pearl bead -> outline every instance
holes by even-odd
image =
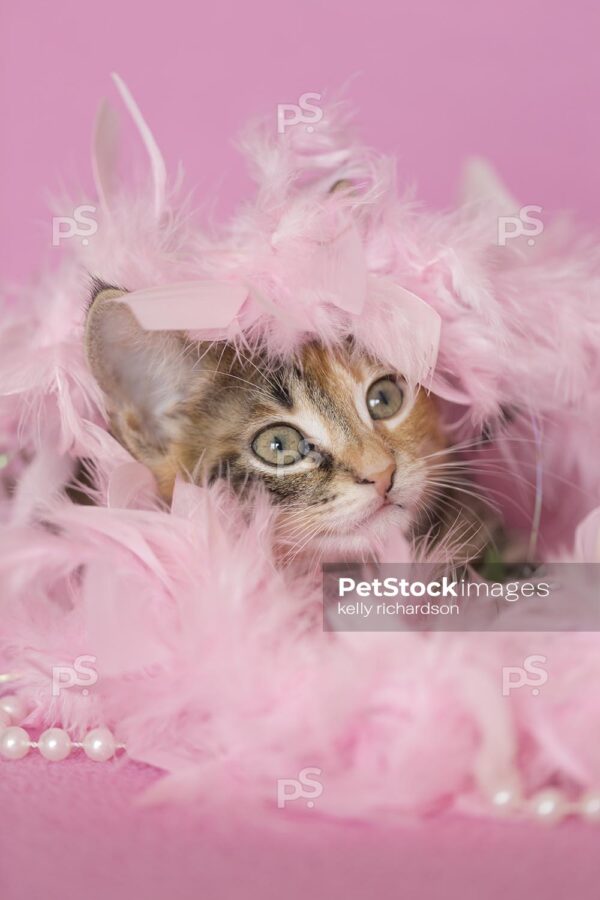
[[[579,802],[579,811],[583,818],[590,822],[596,822],[600,823],[600,791],[596,790],[597,791],[591,791],[583,795]]]
[[[27,714],[27,707],[21,698],[13,694],[9,694],[0,698],[0,711],[6,714],[14,724],[23,720]]]
[[[498,787],[491,795],[491,801],[495,810],[499,813],[504,814],[508,814],[512,812],[520,806],[522,798],[520,789],[515,785],[506,784]]]
[[[86,755],[92,760],[100,762],[104,762],[110,759],[114,755],[116,748],[116,741],[114,736],[108,728],[102,727],[91,730],[85,736],[83,742],[83,749]]]
[[[60,728],[50,728],[42,733],[38,740],[38,747],[39,751],[46,759],[56,762],[63,760],[70,755],[71,747],[71,741],[67,732]]]
[[[4,711],[0,710],[0,732],[5,728],[9,727],[11,724],[11,717]]]
[[[12,726],[5,729],[0,736],[0,754],[6,758],[12,760],[17,760],[26,756],[30,748],[30,741],[28,733],[23,728],[16,726]]]
[[[555,789],[547,789],[539,793],[532,798],[530,802],[530,806],[535,816],[539,821],[551,824],[559,822],[569,811],[569,806],[568,802],[562,793]]]

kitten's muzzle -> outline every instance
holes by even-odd
[[[396,467],[395,463],[390,463],[387,467],[377,472],[369,473],[369,477],[360,479],[359,484],[373,484],[380,497],[385,497],[392,488]]]

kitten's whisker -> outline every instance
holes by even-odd
[[[233,379],[246,385],[249,385],[253,392],[261,396],[270,402],[273,402],[273,398],[266,390],[250,380],[243,378],[230,372],[220,372],[219,374],[225,377]]]
[[[478,446],[482,447],[486,446],[479,436],[478,438],[471,439],[446,446],[438,450],[428,454],[423,455],[420,459],[424,461],[442,456],[455,454]]]
[[[573,481],[555,472],[548,470],[544,470],[544,479],[553,479],[558,482],[570,487],[584,495],[587,493],[582,486],[577,484]],[[519,473],[507,466],[507,461],[500,459],[499,462],[504,464],[503,468],[499,468],[498,473],[508,476],[512,479],[518,477]],[[531,460],[519,460],[518,467],[536,470],[538,464]],[[534,485],[535,483],[532,479],[528,484]]]
[[[459,560],[466,560],[470,558],[472,554],[465,555],[465,551],[468,546],[470,541],[474,541],[477,536],[486,529],[476,522],[464,522],[458,513],[454,521],[443,535],[439,541],[434,542],[431,549],[445,553],[447,562],[455,562]]]
[[[472,518],[476,520],[481,526],[475,534],[482,530],[488,535],[488,544],[492,544],[496,549],[496,543],[494,537],[494,533],[490,528],[487,522],[474,510],[470,507],[469,512]],[[449,509],[452,510],[457,509],[459,516],[462,510],[456,499],[450,496],[442,499],[442,503]]]
[[[535,439],[512,437],[506,435],[502,435],[492,441],[487,441],[479,436],[474,438],[448,445],[448,446],[432,453],[421,456],[421,460],[427,460],[442,456],[446,454],[450,455],[467,451],[477,447],[484,452],[501,442],[508,444],[531,444],[535,445]]]
[[[251,365],[260,376],[266,380],[268,384],[275,388],[283,387],[283,382],[280,378],[276,380],[270,376],[275,374],[269,370],[268,365],[261,369],[252,359],[250,356],[244,356],[240,354],[240,358],[245,362]]]
[[[526,516],[529,516],[529,509],[510,495],[496,489],[487,486],[483,486],[481,495],[471,491],[471,496],[485,503],[499,515],[501,514],[502,506],[491,500],[487,495],[498,497],[501,502],[510,504],[520,513]],[[456,490],[462,493],[470,493],[462,486],[464,482],[456,482],[446,478],[443,482],[431,478],[431,484],[436,484],[443,487],[447,485],[448,488]],[[474,483],[469,481],[467,484],[472,488]]]
[[[498,514],[500,514],[500,508],[495,502],[491,500],[483,494],[463,486],[460,482],[449,479],[442,480],[428,479],[429,483],[437,486],[443,489],[451,491],[458,491],[479,501],[486,504]]]
[[[289,540],[301,537],[314,527],[319,527],[320,523],[316,521],[314,516],[305,510],[290,523],[285,523],[281,531],[281,536]],[[285,527],[289,524],[290,527]]]
[[[492,461],[463,461],[459,462],[451,462],[431,465],[427,467],[427,471],[437,472],[452,469],[454,473],[463,471],[467,477],[475,473],[482,475],[494,474],[492,475],[506,476],[509,474],[506,468]],[[533,486],[533,482],[521,473],[510,473],[511,480],[519,480],[523,484],[527,486]]]
[[[316,527],[313,531],[309,533],[307,537],[302,544],[299,540],[292,548],[295,552],[289,551],[284,558],[286,565],[289,565],[307,545],[319,532],[320,528]]]

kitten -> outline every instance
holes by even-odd
[[[439,489],[444,463],[450,460],[434,398],[421,388],[411,389],[400,374],[391,371],[350,342],[329,350],[313,341],[305,345],[294,362],[275,365],[258,352],[246,355],[227,343],[194,343],[178,332],[145,332],[125,305],[117,302],[123,291],[98,285],[86,322],[86,353],[93,373],[105,395],[111,430],[116,438],[154,473],[162,496],[169,500],[177,475],[199,483],[225,477],[240,495],[248,495],[257,483],[268,490],[277,508],[277,540],[291,558],[307,548],[311,553],[367,557],[395,527],[412,540],[424,535],[436,540],[454,530],[461,562],[479,554],[487,542],[480,509],[457,502],[456,491]]]

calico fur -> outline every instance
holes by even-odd
[[[449,490],[443,499],[438,478],[431,478],[449,458],[435,399],[420,386],[410,387],[401,374],[392,372],[352,340],[327,348],[314,339],[305,342],[290,360],[274,359],[261,350],[247,351],[226,342],[194,342],[182,333],[144,333],[127,307],[118,301],[123,292],[101,286],[89,311],[86,333],[86,349],[90,366],[105,394],[111,429],[120,442],[153,472],[164,500],[170,500],[177,476],[199,484],[225,479],[239,495],[250,498],[257,488],[266,490],[277,509],[278,540],[292,557],[301,548],[333,553],[353,551],[363,555],[392,528],[399,528],[406,537],[439,536],[451,526],[461,535],[463,554],[481,550],[484,530],[478,516]],[[307,450],[295,465],[274,467],[260,459],[252,449],[254,437],[263,429],[280,424],[293,427],[303,436]],[[400,411],[389,420],[373,421],[364,398],[370,385],[386,375],[398,380],[404,399]]]

